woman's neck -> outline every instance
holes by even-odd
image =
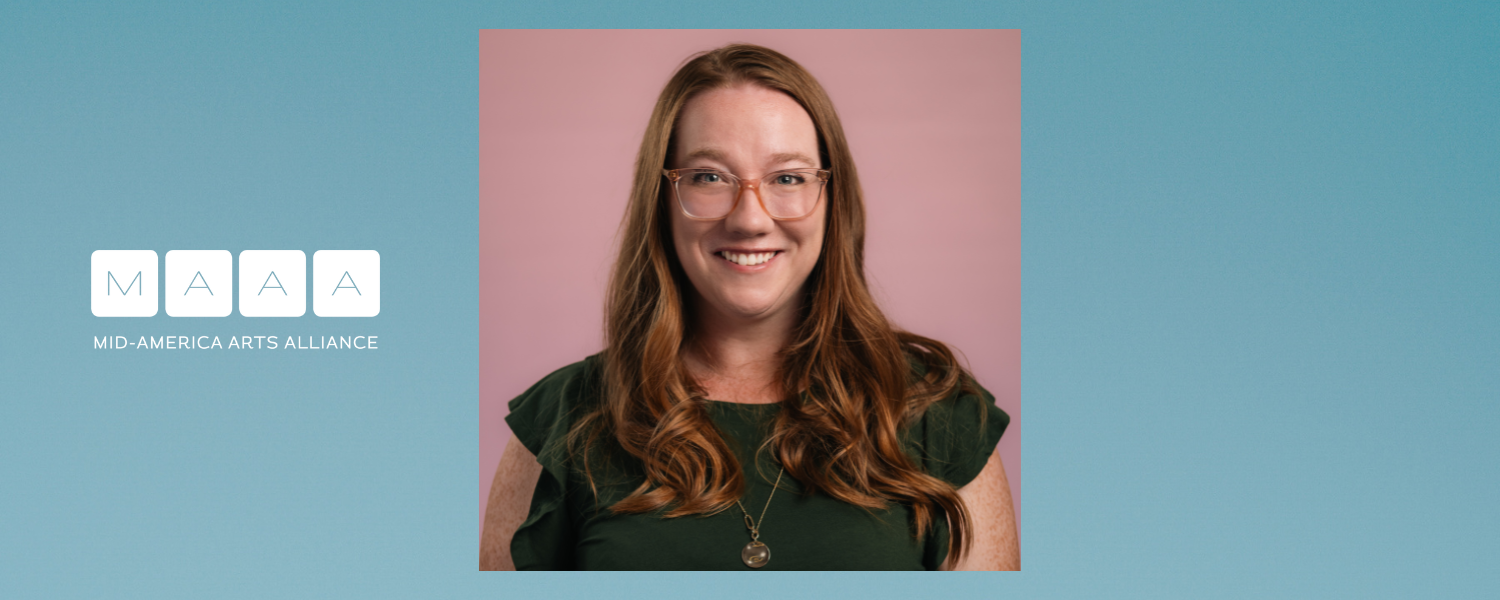
[[[781,365],[781,350],[790,342],[796,314],[775,315],[760,319],[733,319],[698,311],[693,338],[686,344],[684,358],[691,374],[707,392],[710,399],[741,403],[774,403],[782,400],[781,385],[778,377]]]

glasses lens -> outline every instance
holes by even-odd
[[[817,206],[825,183],[816,170],[790,170],[769,174],[761,181],[762,199],[770,215],[777,218],[788,219],[804,217],[811,213]]]
[[[682,171],[676,185],[677,192],[684,211],[691,216],[698,218],[713,219],[727,216],[733,207],[736,193],[739,189],[739,184],[726,174],[716,171]]]

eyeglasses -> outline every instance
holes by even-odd
[[[675,196],[682,211],[690,218],[700,220],[717,220],[727,217],[736,207],[744,189],[753,189],[767,214],[777,220],[794,220],[810,216],[820,203],[823,190],[830,177],[830,171],[818,169],[792,169],[773,172],[757,180],[745,180],[733,174],[714,169],[692,168],[664,170],[663,174],[671,182]]]

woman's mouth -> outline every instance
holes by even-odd
[[[748,252],[740,252],[725,250],[714,253],[720,258],[743,267],[753,267],[763,265],[781,253],[780,251]]]

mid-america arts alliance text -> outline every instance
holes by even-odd
[[[338,350],[378,350],[378,336],[359,335],[355,336],[287,336],[283,337],[259,335],[251,336],[140,336],[134,340],[126,336],[93,336],[93,348],[98,349],[127,350]]]

